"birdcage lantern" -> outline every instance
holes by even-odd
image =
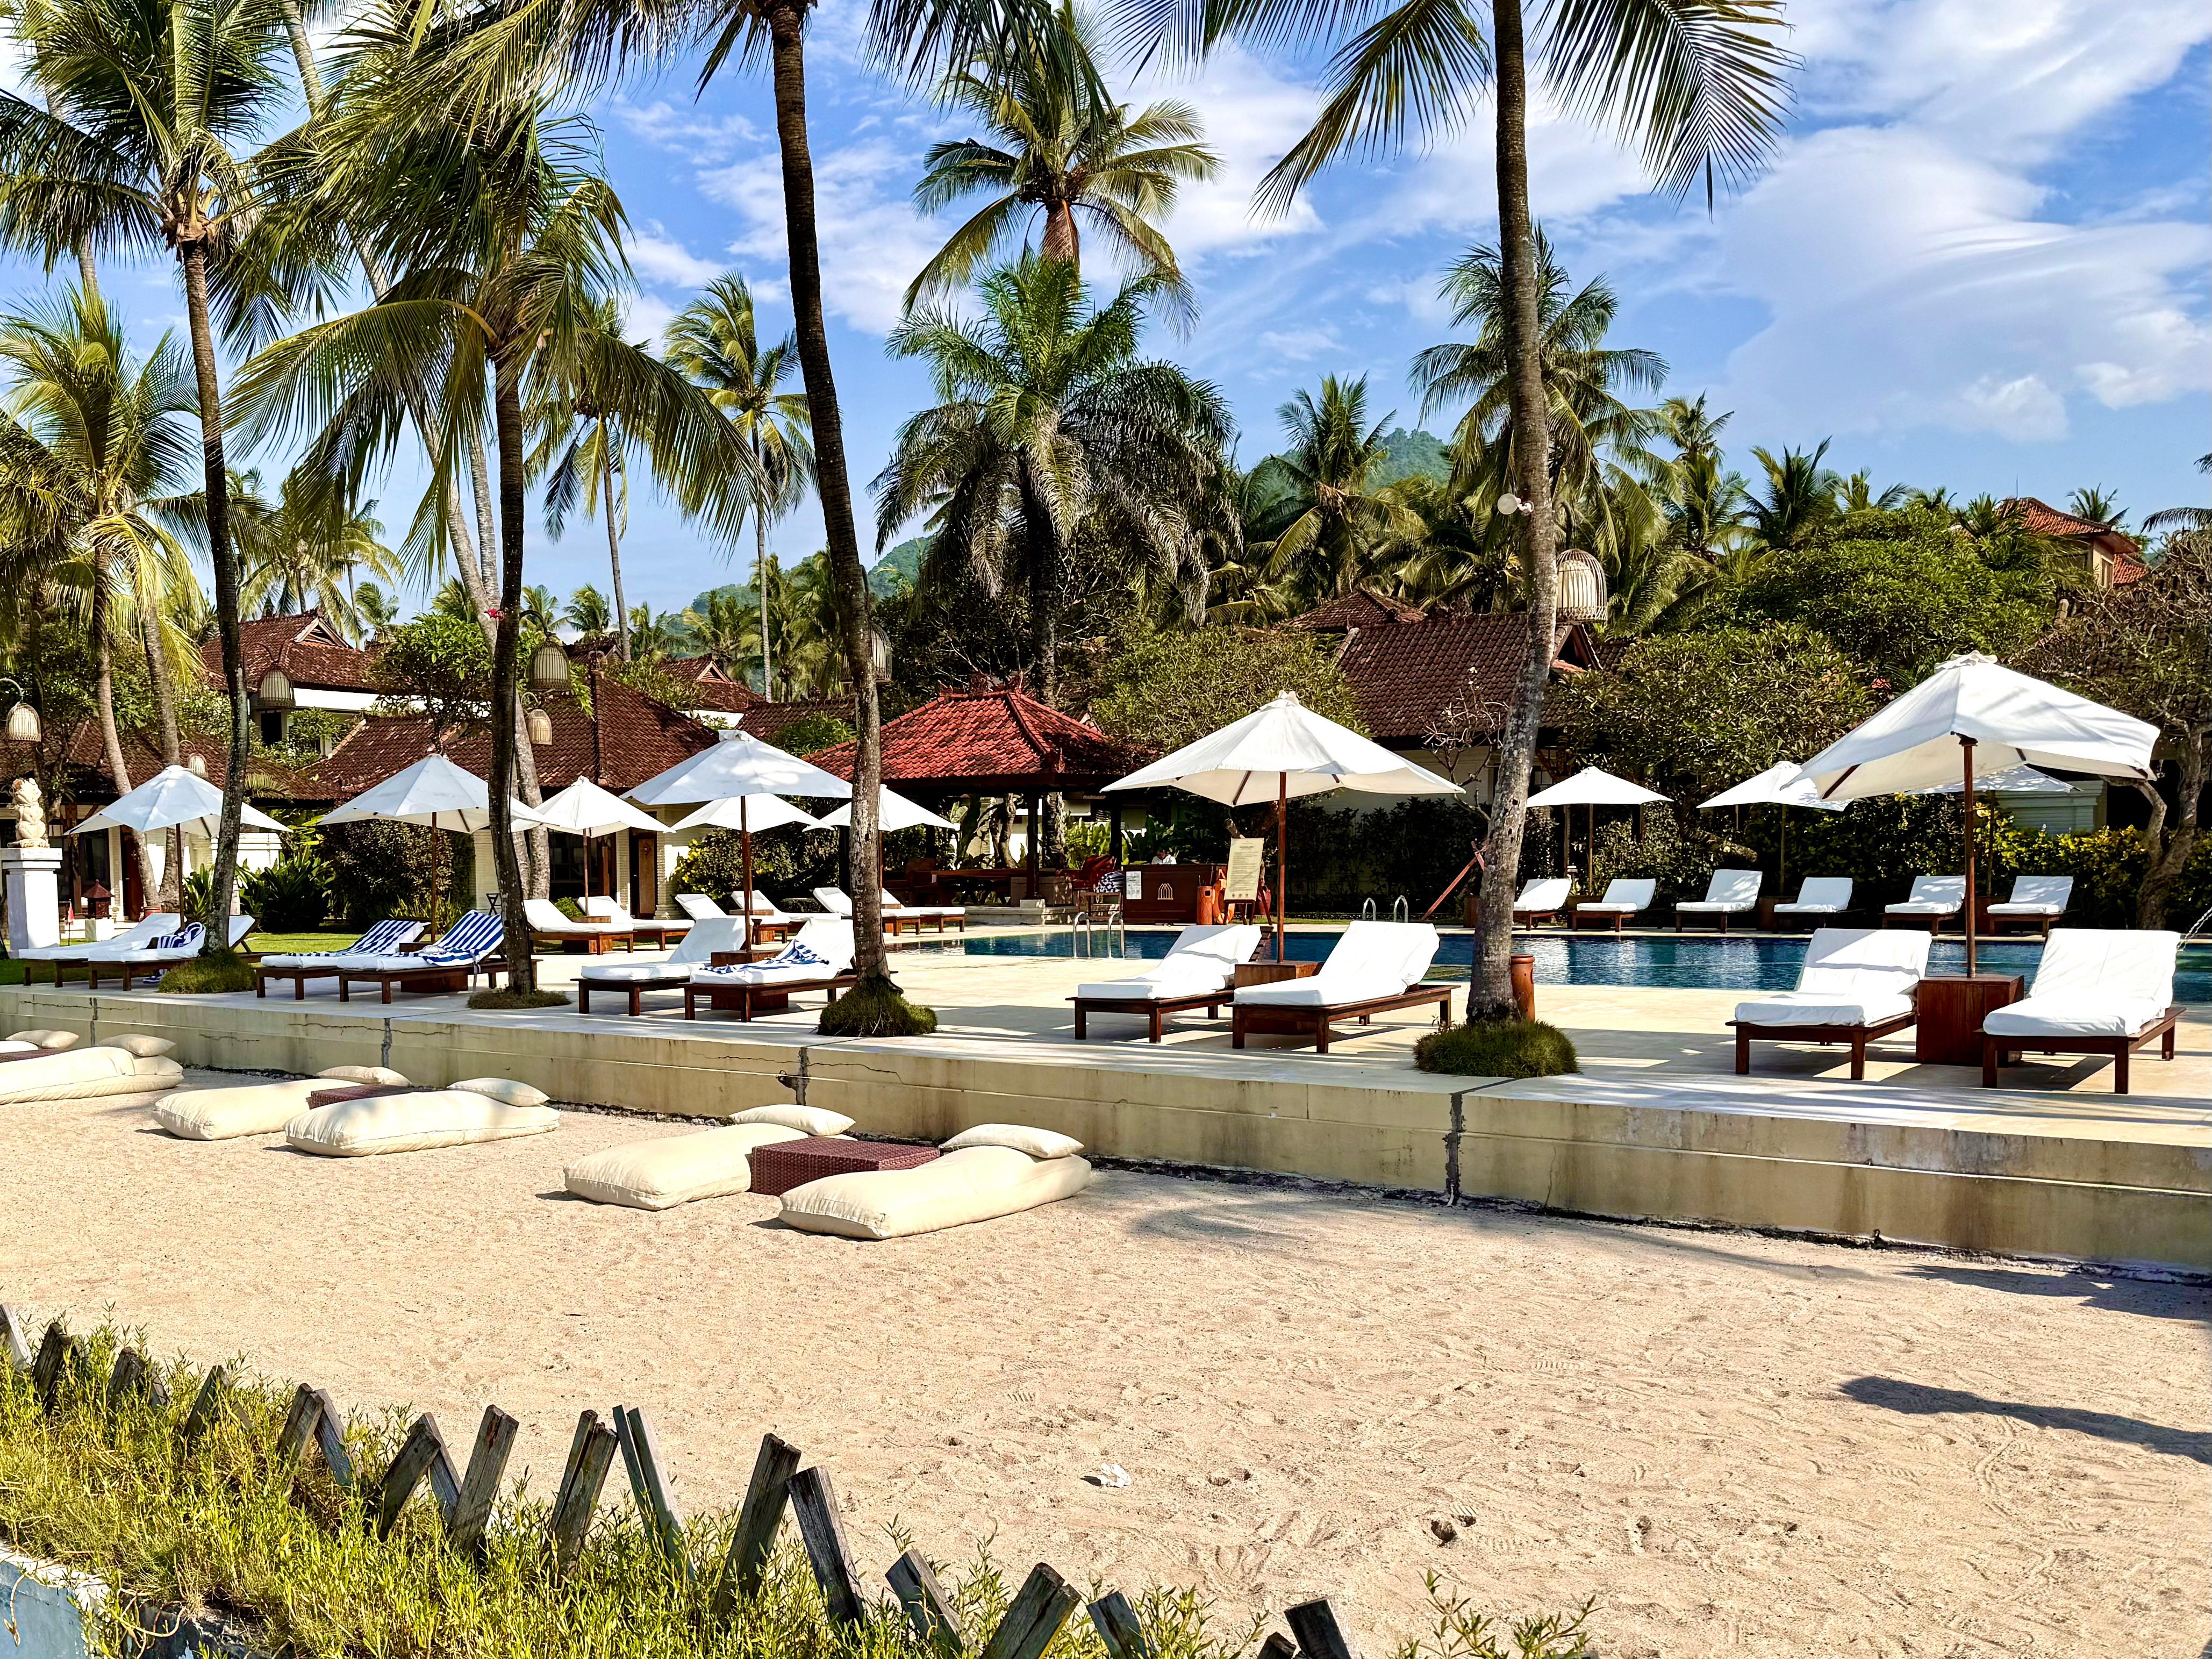
[[[7,711],[4,724],[5,737],[9,742],[34,745],[41,740],[43,730],[41,719],[35,707],[21,697],[21,686],[12,679],[0,683],[9,686],[15,695]]]
[[[529,684],[532,690],[543,694],[567,690],[570,682],[570,660],[568,653],[559,641],[550,634],[532,655],[529,668]]]
[[[541,747],[550,744],[553,738],[553,726],[550,716],[544,709],[532,707],[526,712],[526,727],[529,742],[535,747]]]
[[[255,695],[255,702],[261,711],[270,713],[283,713],[294,710],[297,706],[297,697],[294,684],[280,667],[271,667],[261,678]]]
[[[1588,623],[1602,623],[1607,615],[1609,593],[1603,567],[1589,551],[1570,548],[1559,557],[1558,611],[1561,618]]]

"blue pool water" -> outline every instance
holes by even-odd
[[[1786,989],[1795,986],[1806,944],[1803,939],[1749,939],[1698,936],[1651,938],[1522,934],[1516,938],[1516,947],[1534,955],[1539,983],[1753,990]],[[1070,933],[974,936],[946,944],[908,948],[978,956],[1070,957],[1073,941]],[[2212,1002],[2212,947],[2194,945],[2184,951],[2176,981],[2176,1000],[2185,1003]],[[2042,950],[2039,940],[1980,943],[1976,956],[1983,969],[2032,975]],[[1174,935],[1170,931],[1132,930],[1127,935],[1126,960],[1154,960],[1165,955]],[[1291,931],[1286,939],[1293,960],[1325,959],[1335,937],[1334,933]],[[1937,940],[1930,957],[1931,970],[1941,975],[1964,972],[1964,945],[1955,940]],[[1439,966],[1468,967],[1472,962],[1472,936],[1458,933],[1444,937],[1437,960]]]

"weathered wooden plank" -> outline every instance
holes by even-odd
[[[181,1439],[188,1447],[216,1423],[228,1384],[228,1376],[223,1366],[211,1367],[204,1380],[180,1431]]]
[[[10,1305],[0,1303],[0,1358],[21,1369],[27,1369],[33,1364],[33,1352],[29,1346],[26,1324],[21,1313]]]
[[[690,1570],[681,1518],[670,1499],[650,1430],[641,1413],[634,1408],[618,1406],[615,1409],[617,1431],[639,1512],[656,1537],[665,1557],[688,1577]]]
[[[1256,1659],[1297,1659],[1298,1650],[1294,1644],[1279,1632],[1270,1632],[1263,1642]]]
[[[434,1496],[447,1518],[453,1511],[447,1494],[457,1492],[449,1453],[434,1418],[426,1413],[416,1419],[384,1477],[378,1497],[378,1536],[388,1536],[417,1486],[428,1478]]]
[[[801,1461],[799,1451],[771,1432],[764,1434],[710,1609],[714,1619],[727,1619],[738,1597],[751,1595],[759,1588],[787,1504],[788,1483]]]
[[[1135,1611],[1122,1593],[1115,1589],[1090,1604],[1088,1612],[1097,1631],[1111,1659],[1151,1659],[1151,1651]]]
[[[580,1417],[562,1481],[547,1522],[554,1546],[555,1576],[563,1576],[573,1568],[588,1534],[590,1524],[617,1447],[617,1434],[588,1408]]]
[[[116,1410],[143,1391],[147,1369],[143,1358],[133,1348],[126,1346],[118,1352],[106,1390],[106,1402],[111,1412]]]
[[[1304,1659],[1358,1659],[1326,1597],[1289,1607],[1284,1614]]]
[[[799,1470],[790,1478],[787,1488],[797,1524],[832,1621],[855,1625],[864,1619],[865,1606],[855,1571],[845,1540],[835,1493],[825,1473],[817,1467]]]
[[[51,1322],[44,1333],[32,1367],[32,1378],[34,1390],[43,1407],[51,1407],[51,1396],[56,1387],[69,1340],[64,1326],[58,1317]]]
[[[279,1433],[273,1458],[279,1466],[289,1466],[300,1459],[314,1439],[322,1407],[316,1389],[304,1382],[297,1386]]]
[[[983,1650],[982,1659],[1037,1659],[1081,1602],[1081,1595],[1046,1563],[1035,1565]]]
[[[352,1459],[343,1440],[343,1416],[328,1391],[318,1389],[315,1395],[318,1411],[313,1434],[316,1444],[332,1478],[341,1488],[350,1490],[354,1484],[355,1474]]]
[[[475,1557],[483,1554],[485,1530],[520,1425],[518,1419],[493,1404],[485,1409],[450,1522],[450,1541],[455,1548]]]
[[[938,1583],[928,1563],[919,1549],[908,1548],[889,1570],[885,1577],[918,1637],[927,1645],[935,1647],[951,1655],[965,1650],[965,1638],[956,1613]]]

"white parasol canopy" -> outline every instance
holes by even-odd
[[[1742,805],[1774,805],[1832,811],[1844,811],[1847,802],[1822,800],[1817,785],[1794,763],[1782,762],[1700,803],[1700,811]]]
[[[2002,772],[1977,776],[1976,790],[1995,793],[2071,793],[2075,786],[2030,766],[2021,765]],[[1963,778],[1911,793],[1920,794],[1959,794],[1964,790]]]
[[[1963,920],[1968,975],[1975,972],[1977,927],[1973,796],[1983,778],[2025,765],[2141,781],[2154,779],[2153,750],[2159,732],[2154,726],[2008,668],[1981,653],[1967,653],[1945,661],[1923,681],[1802,765],[1828,801],[1922,792],[1956,778],[1965,799],[1962,816],[1966,887]]]
[[[1571,776],[1528,797],[1527,805],[1531,807],[1556,807],[1603,805],[1635,805],[1667,799],[1666,796],[1590,765]]]
[[[818,820],[780,797],[769,794],[750,794],[710,802],[665,830],[672,834],[712,828],[731,830],[750,833],[797,824],[810,829],[826,827],[828,820]]]
[[[954,830],[959,828],[956,823],[885,787],[879,789],[878,828],[887,832],[920,827]],[[850,820],[850,802],[824,816],[819,822],[825,828],[849,827]]]
[[[589,779],[580,777],[534,809],[538,822],[549,830],[592,837],[611,834],[625,828],[659,835],[669,827]]]
[[[215,786],[181,766],[167,766],[69,832],[81,835],[119,827],[143,836],[178,828],[211,841],[219,828],[223,796]],[[247,804],[241,803],[241,826],[289,834],[289,827]]]
[[[738,730],[628,792],[630,799],[647,806],[733,799],[744,795],[778,794],[848,799],[853,791],[849,782]]]
[[[486,783],[441,753],[432,753],[325,815],[321,822],[326,824],[377,820],[410,823],[466,833],[489,828],[491,823]],[[519,801],[509,800],[509,810],[517,828],[534,827],[540,822],[536,812]]]
[[[1232,807],[1273,800],[1277,808],[1278,869],[1275,932],[1278,960],[1282,960],[1285,918],[1287,800],[1340,789],[1392,795],[1457,795],[1462,787],[1411,763],[1333,720],[1306,708],[1294,693],[1284,692],[1254,713],[1105,787],[1108,792],[1175,787]]]

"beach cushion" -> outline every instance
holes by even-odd
[[[2059,915],[2066,909],[2075,879],[2069,876],[2022,876],[2016,878],[2009,900],[1988,905],[1990,913],[2003,915]]]
[[[714,916],[695,922],[665,959],[653,963],[594,963],[579,975],[581,981],[592,986],[683,981],[691,967],[708,963],[714,953],[743,949],[743,917]]]
[[[1713,872],[1705,899],[1678,902],[1677,911],[1735,911],[1751,908],[1757,900],[1763,878],[1761,872],[1724,868]]]
[[[1515,902],[1514,908],[1517,911],[1554,911],[1564,908],[1571,891],[1571,880],[1566,878],[1534,878],[1527,883]]]
[[[1846,877],[1806,878],[1796,902],[1778,903],[1775,908],[1778,914],[1841,912],[1850,907],[1854,884],[1853,878]]]
[[[410,1085],[410,1080],[404,1074],[386,1066],[368,1065],[342,1065],[325,1068],[315,1075],[319,1079],[356,1084],[404,1087]]]
[[[32,1028],[13,1033],[6,1040],[12,1052],[36,1049],[52,1052],[61,1052],[76,1047],[81,1040],[77,1033],[55,1029]]]
[[[482,1094],[456,1089],[395,1094],[349,1101],[300,1113],[285,1124],[286,1141],[295,1150],[326,1156],[359,1156],[407,1152],[494,1140],[549,1132],[558,1127],[558,1114],[544,1106],[518,1107],[504,1104]]]
[[[1125,979],[1079,984],[1073,994],[1079,998],[1115,1000],[1150,1000],[1200,994],[1231,987],[1236,965],[1249,960],[1260,944],[1264,930],[1255,924],[1190,926],[1181,930],[1165,957],[1142,972]]]
[[[120,1048],[100,1046],[77,1048],[12,1061],[0,1068],[0,1104],[125,1097],[158,1097],[178,1088],[184,1070],[173,1058],[135,1056]]]
[[[879,1240],[909,1236],[1019,1212],[1080,1192],[1091,1180],[1091,1164],[1077,1156],[1037,1159],[1009,1146],[965,1147],[912,1169],[834,1176],[803,1184],[781,1195],[781,1220],[798,1230],[858,1239]]]
[[[545,1105],[551,1097],[544,1091],[517,1080],[481,1076],[457,1082],[447,1086],[452,1090],[484,1096],[507,1105],[517,1107],[537,1107]]]
[[[733,1125],[768,1125],[788,1128],[806,1136],[839,1136],[854,1127],[854,1119],[826,1109],[791,1103],[763,1105],[732,1114],[727,1121]]]
[[[761,1146],[807,1138],[805,1132],[771,1123],[750,1123],[629,1143],[592,1154],[563,1171],[567,1191],[593,1201],[656,1211],[696,1200],[746,1192],[750,1188],[750,1156]]]
[[[944,1142],[942,1151],[951,1152],[975,1146],[1006,1146],[1040,1159],[1073,1157],[1084,1151],[1084,1145],[1074,1138],[1058,1133],[1027,1126],[994,1123],[974,1126]]]
[[[1361,921],[1348,925],[1316,974],[1307,978],[1237,989],[1234,996],[1237,1005],[1290,1007],[1332,1006],[1397,995],[1423,978],[1441,942],[1435,927],[1425,923],[1390,923]]]
[[[2180,939],[2178,932],[2158,930],[2054,929],[2046,943],[2027,998],[1985,1015],[1983,1030],[1999,1036],[2131,1036],[2160,1017],[2173,1001],[2173,979]]]
[[[1913,1011],[1910,994],[1925,975],[1932,939],[1920,932],[1820,928],[1811,936],[1795,990],[1751,1000],[1737,1005],[1735,1019],[1750,1024],[1800,1025],[1869,1024]]]
[[[716,901],[708,895],[686,892],[675,895],[675,902],[684,913],[695,921],[705,921],[722,917],[726,914]]]
[[[1792,991],[1777,993],[1738,1005],[1734,1017],[1737,1022],[1762,1026],[1869,1025],[1914,1010],[1913,1000],[1903,994],[1872,993],[1855,1000],[1844,993]]]
[[[1614,878],[1609,884],[1602,898],[1596,901],[1585,901],[1579,908],[1584,913],[1596,912],[1632,914],[1648,907],[1651,903],[1656,892],[1656,880],[1652,878]]]
[[[1886,906],[1887,914],[1951,915],[1963,908],[1965,893],[1965,878],[1961,876],[1917,875],[1906,900]]]
[[[325,1079],[310,1078],[275,1080],[239,1086],[189,1090],[171,1093],[155,1103],[153,1112],[156,1122],[171,1135],[182,1139],[206,1141],[276,1133],[307,1108],[310,1095],[330,1085]]]
[[[854,950],[853,923],[836,918],[817,918],[807,922],[795,937],[774,957],[754,964],[694,969],[694,982],[708,985],[773,985],[781,982],[807,983],[836,977],[850,970]]]
[[[126,1034],[102,1040],[102,1046],[117,1048],[137,1058],[155,1058],[169,1056],[175,1053],[177,1046],[173,1041],[142,1034]]]

